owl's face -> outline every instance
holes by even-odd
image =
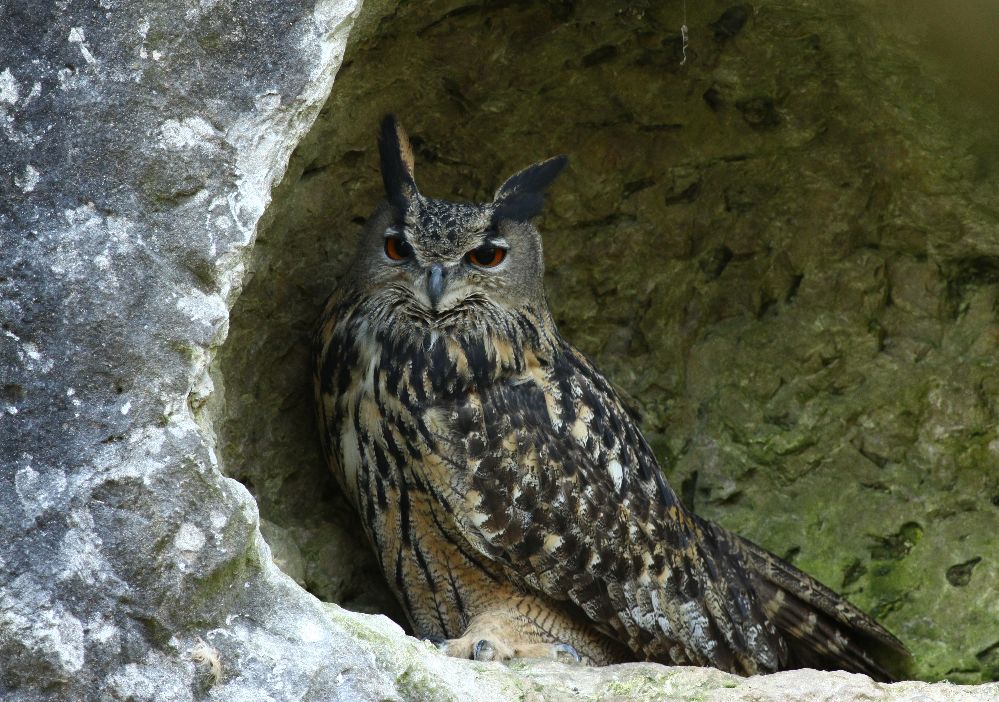
[[[507,180],[490,203],[457,203],[423,197],[416,188],[411,154],[405,135],[391,116],[383,122],[380,143],[383,176],[387,198],[370,219],[352,271],[353,284],[360,294],[376,299],[382,310],[388,310],[394,323],[410,323],[428,327],[447,328],[489,324],[503,315],[530,308],[535,314],[547,311],[543,288],[543,264],[541,236],[529,220],[540,212],[544,189],[564,165],[564,157],[534,165]]]

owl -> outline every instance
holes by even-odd
[[[561,156],[525,168],[500,185],[490,203],[458,203],[426,197],[415,186],[413,153],[402,127],[389,115],[381,126],[378,151],[386,197],[369,219],[352,264],[325,307],[315,339],[314,383],[324,453],[343,491],[353,504],[381,567],[417,635],[433,640],[448,655],[486,660],[542,656],[597,665],[639,660],[707,666],[746,675],[799,667],[854,670],[885,681],[905,648],[894,636],[828,588],[766,550],[685,509],[667,482],[657,459],[610,383],[582,353],[560,336],[548,306],[543,285],[542,237],[532,221],[541,213],[546,190],[567,162]]]

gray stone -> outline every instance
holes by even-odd
[[[405,99],[383,88],[392,81],[368,83],[379,99],[366,103],[350,80],[356,64],[337,79],[353,86],[327,103],[326,116],[303,142],[327,96],[351,32],[350,51],[368,56],[380,36],[393,38],[395,7],[324,0],[159,2],[149,0],[44,1],[0,7],[4,27],[13,27],[0,51],[0,699],[23,700],[997,699],[996,685],[969,688],[912,682],[887,687],[858,676],[804,670],[744,680],[716,671],[641,664],[578,670],[552,662],[505,666],[444,658],[383,616],[355,613],[321,602],[277,567],[264,539],[256,500],[272,523],[262,525],[291,576],[326,597],[390,612],[354,523],[316,461],[303,347],[319,300],[350,247],[347,222],[368,210],[376,195],[369,120]],[[940,291],[952,283],[917,259],[889,271],[857,254],[813,291],[807,278],[797,293],[817,296],[839,285],[858,304],[876,308],[888,279],[905,285],[897,317],[886,321],[897,332],[911,330],[895,364],[935,343],[982,350],[991,322],[991,288],[979,283],[967,288],[965,322],[941,323]],[[633,309],[625,298],[639,289],[640,270],[618,285],[585,264],[573,275],[575,253],[554,245],[552,290],[607,298],[612,320],[573,317],[567,327],[585,343],[613,337],[616,347],[662,355],[658,321],[626,322]],[[941,377],[927,392],[925,429],[934,439],[918,450],[958,445],[992,420],[961,373]],[[728,247],[746,268],[745,296],[756,313],[794,287],[795,254],[767,266],[739,258],[767,248],[751,239]],[[316,200],[291,187],[307,172],[340,194],[329,214],[340,226],[304,231],[311,248],[284,234],[288,209],[317,207]],[[614,180],[578,176],[555,207],[557,217],[580,222],[602,216],[620,189]],[[648,189],[668,223],[686,218],[700,166],[680,168]],[[912,440],[911,427],[889,406],[860,456],[887,457],[885,482],[892,482],[900,443]],[[231,307],[253,271],[253,286],[276,301],[294,301],[294,315],[246,314],[227,342]],[[445,175],[481,154],[426,143],[442,165],[428,168],[430,189],[470,196],[494,183],[452,188]],[[633,125],[578,145],[590,172],[625,146]],[[748,386],[743,414],[724,415],[733,432],[752,433],[753,394],[779,393],[780,383],[762,370]],[[766,85],[747,86],[720,62],[714,78],[742,100],[767,94]],[[734,208],[752,209],[771,184],[750,180],[728,199]],[[995,562],[988,559],[953,576],[970,592],[979,581],[994,582]],[[808,129],[788,119],[785,106],[772,103],[780,121],[753,132],[759,140],[785,129],[805,140]],[[883,546],[887,555],[918,550],[919,530],[898,530]],[[516,147],[519,166],[547,152],[550,142],[496,138]],[[984,245],[954,235],[944,243],[951,260],[964,260]],[[801,442],[777,431],[759,450],[791,456]],[[648,409],[641,376],[609,364]],[[267,366],[267,391],[254,391],[247,368]],[[283,201],[264,213],[294,149],[303,144],[277,194]],[[238,298],[243,311],[267,312],[259,293]],[[641,105],[641,90],[625,85],[616,105]],[[588,69],[599,71],[615,60],[615,51],[593,54]],[[951,480],[958,480],[964,458],[943,456]],[[697,257],[695,243],[670,233],[685,256]],[[331,154],[315,144],[344,128]],[[942,532],[939,543],[962,544],[960,530]],[[289,258],[310,262],[282,279]],[[950,566],[967,565],[976,553],[956,553]],[[672,119],[664,105],[649,124],[667,124]],[[621,169],[629,183],[641,180],[641,169]],[[753,29],[725,30],[733,44]],[[718,272],[721,254],[699,269]],[[592,241],[617,245],[592,227]],[[986,397],[996,397],[995,385],[981,385]]]
[[[198,637],[221,649],[226,661],[240,648],[262,666],[265,650],[290,662],[265,673],[274,689],[328,669],[329,650],[292,654],[300,623],[328,632],[331,627],[313,600],[276,571],[257,532],[257,507],[242,485],[220,475],[207,401],[213,391],[207,365],[228,330],[228,306],[241,287],[256,226],[292,150],[310,125],[330,89],[358,3],[342,2],[236,2],[209,3],[87,2],[7,5],[0,12],[9,31],[0,59],[0,128],[3,132],[0,208],[0,467],[0,574],[0,697],[7,699],[194,699],[202,681],[187,653]],[[224,664],[223,676],[264,691],[264,679]],[[216,644],[218,626],[231,638]]]

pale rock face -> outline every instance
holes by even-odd
[[[219,651],[223,671],[212,687],[271,689],[276,700],[290,680],[315,678],[326,666],[333,626],[311,598],[270,565],[268,551],[256,534],[256,506],[243,488],[219,473],[209,423],[200,409],[214,389],[206,367],[228,328],[228,304],[239,289],[258,220],[269,202],[271,186],[327,96],[360,3],[328,0],[270,4],[222,0],[214,3],[36,3],[28,13],[4,9],[4,25],[16,27],[0,51],[0,157],[7,166],[0,184],[0,409],[0,659],[0,697],[6,699],[195,699],[207,680],[188,652],[199,638]],[[265,673],[237,663],[237,648],[254,661],[264,649],[279,665]],[[302,631],[308,632],[312,652],[294,653]],[[294,629],[295,636],[275,636],[279,624]]]
[[[914,683],[883,687],[861,676],[798,671],[744,680],[711,670],[634,665],[579,670],[551,663],[505,666],[447,659],[382,616],[357,614],[320,602],[294,581],[337,594],[375,586],[348,514],[333,513],[328,522],[264,524],[277,558],[260,535],[257,503],[245,487],[222,472],[244,476],[225,437],[243,392],[223,406],[224,377],[212,362],[228,332],[231,307],[247,280],[252,246],[275,185],[326,99],[356,21],[370,29],[393,8],[345,0],[125,2],[40,0],[24,12],[5,8],[2,20],[13,25],[0,50],[0,339],[0,698],[6,700],[178,700],[641,699],[776,700],[870,700],[988,700],[999,695],[995,684],[972,688]],[[930,435],[946,439],[961,430],[951,419],[970,399],[942,388],[932,396]],[[272,511],[281,480],[253,483],[262,504]],[[914,311],[933,277],[920,269],[927,285],[910,290]],[[367,136],[352,149],[370,148]]]

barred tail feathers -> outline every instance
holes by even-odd
[[[719,547],[738,555],[756,591],[759,603],[778,630],[786,638],[788,649],[787,668],[839,669],[866,674],[878,681],[892,681],[905,666],[910,654],[901,642],[872,618],[848,602],[844,598],[802,571],[757,545],[714,524],[705,522],[706,529],[712,533]]]

